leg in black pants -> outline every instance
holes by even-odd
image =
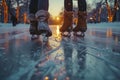
[[[38,0],[32,0],[30,1],[29,10],[29,16],[28,17],[30,21],[30,27],[29,31],[32,36],[31,38],[33,38],[31,39],[35,38],[34,34],[35,35],[38,33],[37,28],[38,24],[37,26],[38,22],[37,19],[35,17],[35,13],[37,12],[38,6],[37,6],[38,4]]]
[[[51,30],[50,29],[48,24],[49,14],[48,10],[49,8],[49,0],[38,0],[38,9],[35,15],[38,21],[38,30],[39,34],[45,33],[46,35],[46,37],[50,37],[52,34]]]
[[[29,11],[30,15],[29,13],[30,27],[30,34],[35,35],[35,34],[39,35],[45,32],[46,33],[46,37],[48,37],[52,35],[52,33],[48,25],[49,11],[48,13],[49,5],[49,0],[31,0],[29,7]]]

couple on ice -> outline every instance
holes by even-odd
[[[46,38],[47,37],[50,37],[52,34],[51,30],[50,30],[48,22],[49,16],[50,16],[48,11],[49,7],[49,0],[31,0],[29,7],[29,17],[28,17],[30,21],[30,33],[32,36],[33,39],[34,37],[34,35],[42,35],[40,34],[45,33]],[[84,32],[86,32],[87,28],[86,18],[87,18],[86,4],[86,0],[79,0],[77,1],[78,5],[78,11],[77,16],[78,14],[78,19],[77,24],[75,28],[72,27],[73,21],[73,4],[72,0],[64,0],[64,21],[62,27],[60,28],[60,32],[61,32],[63,36],[68,36],[71,30],[72,31],[74,32],[74,35],[79,36],[83,36],[84,38]],[[68,32],[68,34],[64,34],[64,32]]]

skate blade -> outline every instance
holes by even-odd
[[[61,33],[61,36],[64,37],[71,37],[71,33],[67,32],[67,33],[62,32],[64,33]]]
[[[83,32],[79,34],[75,33],[74,32],[74,36],[79,37],[85,37],[85,32],[84,34]]]

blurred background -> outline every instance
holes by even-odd
[[[86,0],[87,2],[87,13],[88,11],[87,21],[88,23],[92,23],[109,22],[119,22],[120,20],[120,0]],[[16,16],[19,23],[29,23],[29,19],[28,21],[27,17],[29,13],[29,8],[30,0],[0,0],[0,22],[5,23],[9,23],[11,22],[10,17],[11,17],[10,12],[11,12]],[[63,20],[64,3],[64,0],[49,0],[49,10],[50,14],[49,23],[51,25],[62,24]],[[73,12],[74,10],[74,22],[77,22],[77,11],[78,9],[77,4],[77,0],[73,0],[74,7]]]

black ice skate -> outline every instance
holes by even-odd
[[[34,14],[30,14],[28,18],[29,18],[30,22],[30,26],[29,31],[32,36],[31,37],[32,41],[33,40],[38,38],[37,33],[38,35],[37,24],[38,26],[38,21],[36,19]]]
[[[45,37],[49,37],[52,36],[52,33],[49,27],[48,22],[49,15],[48,11],[43,10],[39,10],[36,14],[36,17],[38,21],[38,34],[40,35],[44,34],[42,35],[45,35]]]

